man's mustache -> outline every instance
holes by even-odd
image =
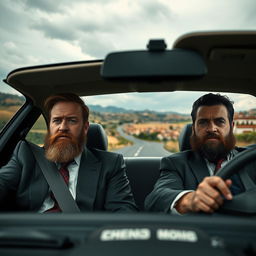
[[[55,143],[58,139],[58,138],[62,137],[66,137],[67,138],[72,139],[72,136],[71,136],[67,133],[60,132],[62,133],[58,133],[56,134],[51,136],[50,139],[51,143]]]
[[[221,137],[215,133],[209,133],[204,137],[205,141],[207,139],[219,139],[220,141]]]

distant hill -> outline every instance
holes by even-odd
[[[104,107],[100,105],[88,105],[89,109],[92,111],[102,113],[125,113],[144,114],[148,113],[149,114],[155,114],[164,115],[168,114],[171,115],[188,116],[187,114],[183,114],[176,112],[171,111],[161,112],[149,110],[148,109],[142,110],[134,110],[128,109],[112,106],[108,106]]]
[[[90,110],[94,112],[105,113],[135,113],[141,114],[143,113],[164,115],[168,114],[184,116],[188,116],[186,114],[182,114],[175,112],[170,111],[166,112],[159,112],[146,109],[144,110],[135,110],[127,109],[119,107],[111,106],[106,106],[106,107],[99,105],[89,105]],[[25,100],[23,96],[21,96],[13,94],[4,93],[0,92],[0,106],[14,106],[21,105],[23,104]]]
[[[7,106],[5,107],[14,106],[21,105],[23,104],[25,100],[23,96],[16,95],[12,94],[4,93],[0,92],[0,106]]]
[[[128,109],[112,106],[106,106],[106,107],[99,105],[89,105],[90,110],[91,114],[91,119],[97,121],[106,123],[111,122],[117,122],[121,123],[128,122],[138,122],[136,123],[145,122],[149,122],[153,121],[166,122],[185,121],[190,120],[190,116],[182,114],[175,112],[160,112],[149,110],[145,110],[141,111]],[[17,110],[12,108],[18,107],[24,103],[24,97],[12,94],[0,93],[0,107],[1,115],[0,119],[5,121],[9,119]],[[8,118],[3,110],[4,111],[8,111]]]
[[[112,106],[108,106],[104,107],[100,105],[88,105],[88,106],[91,111],[103,113],[130,113],[135,111],[125,109],[123,108]]]

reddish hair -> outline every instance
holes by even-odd
[[[83,118],[85,122],[88,121],[89,115],[89,109],[84,102],[78,95],[71,93],[62,93],[58,94],[52,95],[47,98],[44,103],[44,108],[46,112],[47,116],[47,119],[50,120],[50,114],[52,109],[56,103],[61,102],[73,102],[78,104],[81,106],[82,114]]]

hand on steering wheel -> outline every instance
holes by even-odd
[[[238,214],[256,215],[256,202],[255,198],[256,194],[256,183],[255,187],[248,190],[240,194],[233,196],[233,200],[226,200],[220,208],[221,212],[224,212]],[[251,163],[252,161],[256,161],[256,145],[254,145],[240,153],[235,157],[225,166],[216,173],[216,176],[218,176],[225,180],[229,178],[234,174],[239,172],[239,171],[243,170],[244,166]]]

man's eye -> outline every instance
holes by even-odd
[[[58,124],[61,122],[60,119],[53,119],[52,123],[53,121],[53,123]]]
[[[207,121],[205,120],[199,120],[198,123],[200,125],[206,125],[207,123]]]
[[[219,123],[221,125],[226,123],[227,122],[223,119],[219,119],[216,121],[218,125]]]
[[[77,123],[77,120],[75,119],[71,119],[70,118],[69,123],[73,124]]]

